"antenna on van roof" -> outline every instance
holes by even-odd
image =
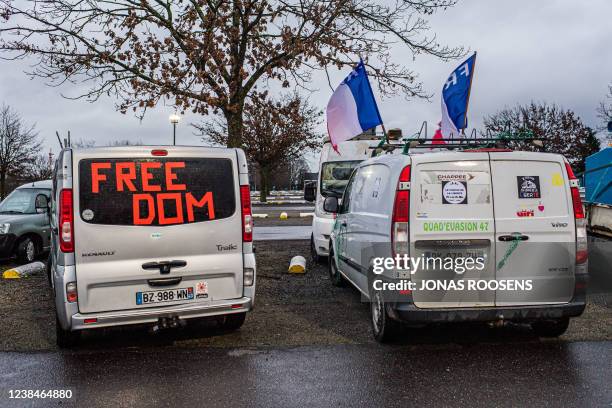
[[[60,144],[60,149],[63,149],[64,147],[63,145],[58,131],[56,131],[56,135],[58,140],[59,146]]]

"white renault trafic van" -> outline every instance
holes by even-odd
[[[81,329],[144,323],[158,323],[160,327],[176,326],[186,319],[217,315],[226,329],[235,329],[241,326],[247,312],[253,307],[255,291],[255,259],[252,247],[252,221],[246,157],[241,149],[131,146],[87,149],[65,149],[59,155],[54,172],[51,208],[52,247],[49,265],[57,313],[57,337],[59,346],[68,346],[77,342]]]
[[[348,280],[371,301],[373,334],[380,341],[388,340],[398,321],[419,325],[432,322],[465,321],[528,321],[540,336],[558,336],[566,330],[570,317],[581,315],[584,309],[587,273],[587,254],[584,215],[576,179],[567,161],[561,155],[532,152],[521,152],[495,148],[399,155],[385,155],[362,162],[356,168],[349,181],[340,206],[337,199],[329,196],[324,203],[325,211],[337,214],[330,241],[329,269],[332,282],[337,286]],[[439,259],[440,263],[425,264],[426,259]],[[466,261],[473,258],[469,269]]]

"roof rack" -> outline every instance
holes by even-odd
[[[372,156],[373,157],[382,152],[390,152],[398,148],[403,148],[403,154],[408,154],[411,148],[447,149],[450,150],[458,149],[463,150],[489,148],[508,148],[508,142],[529,142],[538,147],[543,147],[543,142],[534,136],[533,132],[529,130],[521,132],[513,132],[505,130],[493,135],[490,130],[487,130],[486,137],[479,137],[474,128],[468,138],[463,134],[458,138],[451,137],[444,139],[444,144],[436,144],[440,140],[427,137],[427,122],[424,120],[419,131],[410,137],[402,138],[403,144],[389,144],[384,138],[379,145],[370,149],[374,149]]]

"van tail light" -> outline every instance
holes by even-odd
[[[566,171],[570,182],[570,185],[575,222],[576,228],[576,264],[578,265],[586,263],[588,259],[587,237],[586,226],[586,222],[584,210],[580,196],[578,180],[575,176],[569,163],[565,162]]]
[[[66,284],[66,299],[68,303],[72,303],[77,302],[78,298],[77,291],[77,287],[76,282],[70,282]]]
[[[59,236],[60,248],[63,253],[70,253],[74,251],[74,228],[73,205],[73,193],[72,189],[62,189],[60,193],[59,208],[59,226],[60,232]]]
[[[244,268],[243,271],[243,285],[246,286],[251,286],[254,284],[255,274],[255,270],[252,268]]]
[[[576,219],[581,219],[585,218],[584,210],[580,196],[578,180],[575,176],[569,163],[565,162],[565,165],[570,184],[574,214]]]
[[[251,207],[250,190],[249,185],[241,185],[240,188],[241,205],[242,213],[243,238],[243,242],[252,242],[253,224],[253,220],[252,216]]]
[[[397,254],[403,255],[408,253],[409,227],[409,210],[411,167],[406,165],[400,174],[394,202],[391,235],[393,257]]]

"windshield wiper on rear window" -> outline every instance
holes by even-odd
[[[24,214],[24,212],[12,210],[3,210],[5,211],[0,211],[0,214]]]

